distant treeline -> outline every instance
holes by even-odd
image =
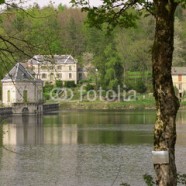
[[[87,14],[76,8],[70,8],[60,5],[56,8],[52,5],[42,8],[37,5],[26,10],[22,10],[16,7],[17,6],[10,7],[0,15],[0,35],[9,42],[0,42],[0,59],[2,63],[1,68],[0,77],[2,78],[13,65],[16,61],[23,61],[37,54],[52,54],[71,54],[73,57],[78,59],[79,64],[87,70],[89,74],[89,81],[96,82],[104,88],[107,89],[115,89],[119,83],[119,85],[125,84],[127,86],[133,88],[132,86],[142,86],[141,91],[146,91],[152,89],[148,86],[151,79],[149,75],[151,71],[151,55],[154,32],[154,19],[151,15],[147,16],[145,12],[142,12],[142,16],[137,20],[136,25],[132,28],[117,28],[108,34],[106,29],[107,25],[103,25],[101,29],[90,27],[87,20]],[[173,64],[176,66],[184,66],[186,59],[186,20],[186,13],[180,8],[176,12],[175,27],[175,47]],[[136,72],[136,77],[129,72]]]

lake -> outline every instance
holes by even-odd
[[[71,111],[69,110],[38,117],[32,116],[27,117],[17,116],[7,118],[1,125],[0,140],[0,175],[1,179],[0,186],[118,186],[122,183],[127,183],[133,186],[141,186],[146,185],[143,180],[143,175],[146,173],[154,175],[151,153],[153,149],[153,126],[155,119],[155,111]],[[178,172],[186,174],[186,111],[179,111],[177,119],[177,131],[176,160]]]

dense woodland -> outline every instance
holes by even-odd
[[[4,38],[0,44],[0,50],[1,70],[0,74],[2,78],[13,65],[17,62],[22,62],[38,54],[46,55],[63,54],[71,54],[73,57],[78,59],[78,63],[89,71],[89,81],[95,81],[95,74],[99,85],[106,89],[116,89],[118,85],[124,86],[124,84],[130,89],[135,89],[142,93],[146,91],[151,92],[151,50],[153,42],[154,32],[154,17],[141,12],[142,15],[137,21],[133,28],[119,28],[119,27],[108,33],[105,25],[99,29],[94,27],[90,27],[87,21],[86,13],[81,12],[81,10],[76,8],[70,8],[60,5],[56,8],[52,4],[47,7],[40,8],[37,4],[34,7],[24,10],[12,6],[2,13],[0,17],[0,36]],[[186,60],[186,13],[180,8],[176,12],[175,27],[175,46],[173,64],[175,66],[185,66]],[[16,47],[11,46],[13,42]]]

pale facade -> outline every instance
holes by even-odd
[[[178,93],[180,94],[181,97],[183,94],[185,90],[186,92],[186,67],[173,67],[172,70],[172,78],[174,86],[178,89]]]
[[[73,81],[74,81],[75,84],[77,84],[78,78],[78,72],[77,61],[70,55],[56,55],[52,56],[46,55],[37,55],[32,58],[33,59],[28,60],[27,67],[33,71],[34,71],[35,75],[36,78],[40,79],[45,82],[49,82],[54,84],[56,80],[61,80],[62,82]]]
[[[28,111],[29,113],[42,112],[42,108],[43,90],[43,82],[40,80],[36,79],[19,63],[17,63],[7,75],[3,78],[2,83],[2,102],[4,106],[9,106],[13,108],[13,113],[21,113],[24,111]]]
[[[4,107],[5,106],[12,106],[12,104],[17,103],[21,103],[26,102],[33,103],[38,102],[42,100],[42,87],[41,82],[34,82],[34,85],[33,82],[8,82],[2,81],[3,93],[3,99],[2,99]]]

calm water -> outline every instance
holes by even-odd
[[[110,185],[119,186],[122,182],[126,182],[134,186],[141,186],[145,185],[142,177],[145,173],[154,174],[153,167],[151,161],[151,155],[153,140],[153,124],[155,120],[155,115],[153,111],[143,112],[128,112],[124,111],[118,112],[115,111],[111,112],[104,111],[85,112],[66,111],[37,118],[33,116],[27,117],[16,116],[8,119],[1,124],[1,128],[0,143],[2,147],[0,149],[0,185],[3,186],[112,186]],[[178,114],[177,123],[177,127],[178,137],[176,149],[177,164],[178,172],[186,173],[186,111],[183,111]]]

